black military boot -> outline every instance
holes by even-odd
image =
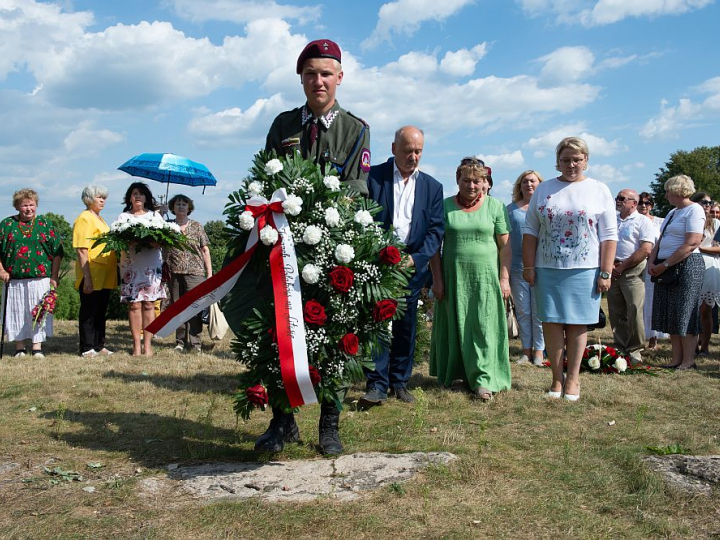
[[[323,402],[321,404],[321,414],[319,422],[319,440],[320,448],[323,454],[338,455],[343,452],[343,447],[340,440],[339,431],[339,420],[340,412],[336,405]]]
[[[294,418],[293,413],[284,413],[281,409],[272,407],[273,417],[268,428],[256,441],[254,450],[270,452],[279,452],[283,450],[285,442],[295,442],[299,441],[299,430]]]

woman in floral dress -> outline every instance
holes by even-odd
[[[571,137],[561,140],[556,149],[556,167],[561,173],[559,177],[544,182],[538,186],[530,201],[523,236],[523,278],[536,290],[538,314],[542,322],[547,351],[552,367],[552,382],[548,397],[578,401],[580,390],[579,375],[581,360],[587,341],[587,325],[598,321],[601,294],[609,289],[617,239],[617,220],[614,200],[606,185],[584,175],[590,153],[583,139]],[[567,359],[567,377],[563,377],[564,355]]]
[[[42,344],[48,336],[52,336],[52,315],[48,315],[44,324],[33,324],[32,310],[50,289],[57,286],[60,264],[63,254],[63,249],[60,237],[51,221],[42,215],[35,215],[40,198],[34,190],[27,188],[15,192],[13,196],[13,205],[19,213],[0,222],[0,280],[6,283],[5,289],[8,295],[5,318],[5,326],[8,340],[16,343],[16,357],[25,356],[25,340],[32,341],[32,353],[34,357],[43,357]]]
[[[129,304],[128,314],[133,343],[133,356],[141,355],[152,356],[152,334],[144,330],[155,318],[154,301],[167,297],[161,283],[162,273],[162,255],[160,246],[137,251],[132,246],[128,252],[122,252],[120,266],[121,282],[120,293],[122,302]],[[130,185],[124,197],[125,206],[124,211],[118,218],[119,221],[127,219],[131,216],[136,219],[145,220],[150,224],[151,219],[162,220],[162,216],[155,210],[157,204],[147,184],[139,182]]]

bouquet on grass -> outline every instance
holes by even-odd
[[[31,312],[33,320],[33,324],[32,326],[34,332],[37,327],[44,325],[48,315],[53,313],[57,302],[57,292],[55,287],[51,284],[49,289],[40,300],[37,305],[34,306]]]
[[[93,247],[104,244],[102,253],[114,251],[123,251],[128,252],[131,246],[138,252],[144,249],[162,247],[186,250],[190,247],[188,241],[177,224],[167,222],[157,213],[138,217],[126,215],[111,224],[109,231],[93,238],[94,242]]]
[[[581,370],[590,372],[616,374],[646,373],[654,375],[652,366],[638,364],[632,364],[627,357],[621,354],[613,347],[598,343],[586,347],[581,360]]]
[[[391,340],[390,322],[404,314],[406,289],[410,271],[402,265],[401,246],[392,233],[383,229],[372,217],[381,210],[377,204],[342,185],[336,175],[323,175],[319,166],[297,154],[279,159],[272,154],[262,152],[255,157],[251,173],[241,189],[231,194],[225,210],[230,238],[229,253],[242,252],[258,219],[256,208],[247,202],[262,197],[269,201],[282,189],[285,199],[281,204],[293,239],[299,277],[303,321],[296,321],[304,325],[310,380],[318,400],[334,403],[341,408],[338,392],[364,377],[363,368],[373,368],[372,353]],[[243,320],[232,347],[238,361],[248,369],[240,375],[239,387],[234,397],[235,412],[247,420],[254,408],[269,405],[288,411],[292,410],[281,374],[275,309],[268,260],[271,248],[278,242],[278,231],[269,225],[258,226],[260,239],[249,263],[261,279],[257,301],[251,315]]]

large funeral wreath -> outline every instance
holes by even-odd
[[[257,219],[248,208],[247,200],[259,196],[269,200],[279,190],[284,189],[287,195],[282,205],[293,237],[301,283],[301,292],[310,376],[318,401],[333,402],[341,408],[339,392],[349,384],[363,378],[363,368],[373,368],[372,353],[380,346],[387,346],[391,339],[390,322],[402,316],[406,308],[404,298],[410,271],[403,264],[402,246],[390,231],[385,231],[373,218],[381,209],[376,203],[350,190],[334,175],[323,175],[319,166],[297,154],[277,159],[274,153],[259,152],[255,157],[253,166],[241,189],[232,193],[225,208],[230,252],[243,252]],[[260,232],[257,247],[249,263],[266,284],[258,287],[258,297],[251,314],[242,321],[232,346],[237,360],[247,368],[240,376],[239,387],[234,397],[234,410],[246,420],[254,408],[270,405],[288,412],[292,410],[281,377],[273,298],[268,292],[271,278],[268,260],[271,247],[278,241],[278,231],[267,224]]]

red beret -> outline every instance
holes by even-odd
[[[297,62],[297,73],[301,75],[305,60],[313,58],[331,58],[341,62],[341,52],[339,46],[333,41],[325,39],[311,41],[303,50],[299,56]]]

